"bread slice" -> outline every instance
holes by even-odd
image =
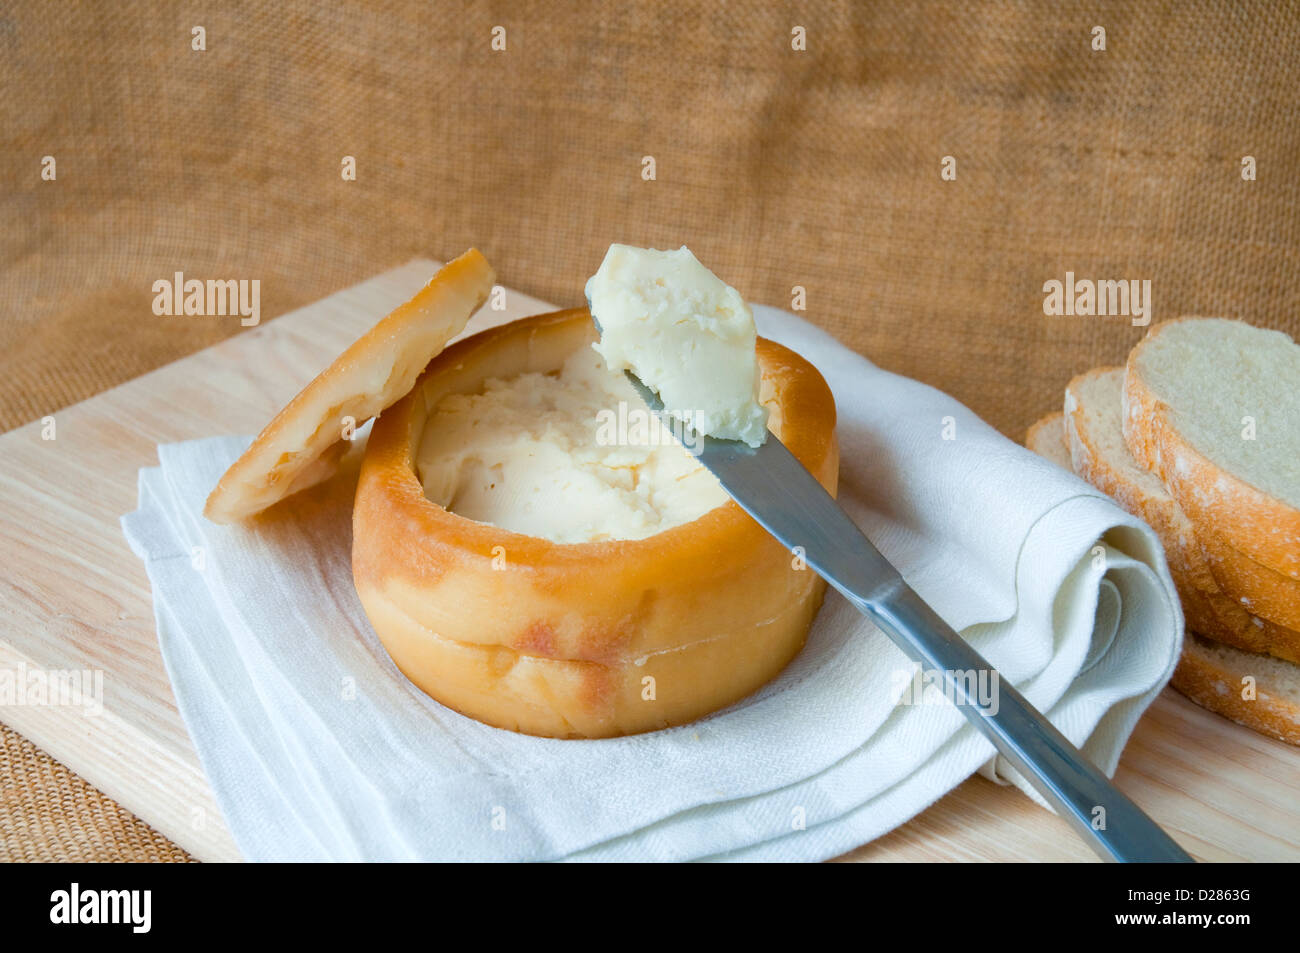
[[[1197,534],[1211,572],[1222,590],[1235,596],[1242,607],[1252,614],[1290,629],[1300,630],[1300,581],[1261,564],[1232,547],[1219,534],[1212,532],[1202,532]]]
[[[471,249],[439,270],[416,295],[378,322],[305,387],[281,410],[223,475],[207,499],[204,514],[213,523],[230,523],[245,519],[291,495],[331,477],[349,445],[350,433],[403,397],[411,389],[422,370],[465,325],[490,292],[496,275],[480,252]]]
[[[1065,440],[1063,417],[1062,412],[1055,412],[1040,419],[1029,428],[1024,444],[1028,449],[1068,470],[1072,470],[1068,446]]]
[[[1125,440],[1138,464],[1160,476],[1181,508],[1198,528],[1211,528],[1231,546],[1266,567],[1300,581],[1300,387],[1300,348],[1287,335],[1226,319],[1186,318],[1156,325],[1129,355],[1125,374],[1123,428]]]
[[[1282,660],[1242,651],[1188,631],[1180,660],[1170,683],[1195,703],[1244,726],[1292,745],[1300,746],[1300,667]]]
[[[1203,534],[1196,529],[1157,476],[1139,467],[1128,451],[1121,432],[1123,367],[1102,367],[1074,378],[1066,388],[1064,428],[1074,471],[1151,526],[1163,543],[1172,576],[1182,601],[1188,628],[1245,650],[1271,654],[1300,663],[1300,633],[1253,615],[1220,587],[1200,546]]]
[[[1258,732],[1294,745],[1300,744],[1300,668],[1287,661],[1244,651],[1203,637],[1189,631],[1186,635],[1180,660],[1171,680],[1172,686],[1200,706]],[[1043,418],[1030,428],[1025,446],[1061,466],[1069,462],[1069,451],[1064,434],[1062,414],[1056,413]],[[1254,698],[1243,697],[1247,677],[1254,679]]]

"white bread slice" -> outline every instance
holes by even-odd
[[[1300,668],[1286,661],[1244,651],[1206,639],[1189,630],[1171,684],[1198,705],[1258,732],[1294,745],[1300,745]],[[1069,451],[1064,437],[1062,414],[1056,413],[1043,418],[1031,427],[1026,438],[1026,447],[1040,455],[1063,466],[1069,463]],[[1255,698],[1251,700],[1241,697],[1247,676],[1255,678]]]
[[[1231,546],[1266,567],[1300,581],[1300,425],[1300,348],[1287,335],[1226,319],[1186,318],[1155,325],[1129,355],[1125,376],[1123,429],[1126,442],[1138,464],[1159,476],[1196,527],[1211,528]]]
[[[1292,745],[1300,746],[1300,667],[1286,661],[1242,651],[1188,631],[1180,660],[1170,683],[1195,703],[1244,726]],[[1253,679],[1254,697],[1242,697],[1248,686],[1247,679]]]
[[[1025,445],[1028,449],[1068,470],[1072,470],[1068,447],[1065,440],[1063,413],[1057,412],[1043,417],[1032,425],[1026,434]]]
[[[1188,628],[1250,652],[1268,653],[1300,663],[1300,633],[1249,613],[1220,587],[1203,553],[1200,539],[1206,534],[1197,531],[1157,477],[1138,466],[1127,449],[1121,433],[1123,367],[1095,369],[1073,379],[1066,388],[1064,426],[1074,471],[1093,485],[1118,501],[1125,509],[1150,524],[1164,545],[1169,566],[1183,605]]]

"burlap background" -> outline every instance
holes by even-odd
[[[343,10],[320,4],[0,3],[1,210],[0,426],[13,427],[238,332],[237,318],[155,318],[150,285],[178,270],[197,278],[260,278],[264,316],[276,315],[418,255],[449,257],[474,243],[495,263],[504,283],[562,304],[574,304],[609,241],[671,247],[684,243],[752,300],[789,306],[793,285],[807,288],[807,315],[883,365],[947,389],[1011,436],[1053,406],[1071,374],[1122,358],[1142,332],[1121,318],[1045,318],[1042,284],[1071,270],[1081,277],[1151,279],[1156,320],[1188,311],[1229,315],[1300,332],[1299,10],[1292,4],[1188,4],[842,5],[733,1],[538,5],[502,2],[369,4]],[[166,857],[167,844],[7,732],[0,748],[0,857]],[[342,156],[356,156],[357,181],[341,180]],[[1257,159],[1258,181],[1242,181],[1241,158]],[[806,27],[807,51],[791,50],[792,27]],[[56,157],[57,180],[41,181],[44,155]],[[956,181],[939,177],[945,155],[957,158]],[[495,25],[506,27],[506,52],[490,49]],[[191,50],[193,26],[205,27],[207,51]],[[1106,28],[1106,52],[1090,49],[1095,25]],[[645,155],[655,157],[657,179],[642,180]]]

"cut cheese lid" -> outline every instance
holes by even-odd
[[[484,303],[496,279],[492,268],[479,251],[472,249],[442,267],[416,295],[378,322],[301,391],[268,424],[239,459],[223,475],[205,503],[204,515],[215,523],[230,523],[249,517],[296,492],[321,482],[331,476],[348,447],[346,435],[407,395],[425,366],[465,327],[472,314]]]

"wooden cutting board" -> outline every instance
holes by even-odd
[[[0,436],[0,537],[4,567],[0,596],[0,671],[102,671],[103,712],[93,717],[80,707],[0,705],[0,718],[204,861],[239,858],[178,712],[156,642],[148,579],[120,533],[118,516],[135,508],[137,470],[156,464],[155,444],[220,434],[256,432],[293,394],[351,341],[425,282],[437,266],[420,259],[54,414],[54,439],[42,439],[47,425],[40,420]],[[1272,741],[1200,709],[1167,688],[1138,726],[1120,766],[1116,782],[1199,859],[1300,860],[1300,750]],[[1060,821],[1017,791],[973,778],[909,823],[848,856],[854,860],[1091,860],[1092,854]],[[520,293],[507,292],[505,311],[483,313],[472,323],[470,331],[552,307]]]

